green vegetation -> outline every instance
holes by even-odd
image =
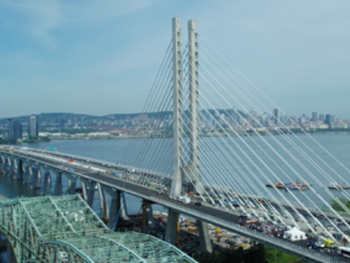
[[[34,137],[28,138],[23,140],[23,143],[27,143],[29,144],[34,143],[45,142],[49,142],[51,141],[49,137],[45,137],[39,136],[38,137]]]
[[[17,144],[17,143],[16,139],[12,138],[5,138],[7,139],[0,138],[0,144],[9,144],[14,145],[12,144]]]
[[[265,259],[270,263],[287,263],[300,262],[300,263],[304,262],[306,263],[306,261],[276,249],[268,246],[265,246],[265,255],[266,255]]]
[[[334,199],[331,203],[333,209],[335,209],[337,211],[341,212],[345,212],[344,208],[340,206],[337,202],[336,203]],[[350,209],[350,200],[348,200],[344,198],[340,198],[339,200],[349,209]]]
[[[263,244],[259,244],[254,248],[244,252],[242,248],[236,250],[232,250],[216,251],[211,254],[194,255],[194,257],[198,262],[205,263],[232,263],[230,262],[239,263],[269,263],[265,258],[265,250]]]
[[[306,261],[278,250],[271,247],[259,244],[247,251],[245,251],[241,248],[236,250],[232,250],[216,251],[211,254],[207,254],[195,255],[194,257],[198,262],[205,263],[232,263],[230,262],[239,263],[297,263],[295,262],[303,263],[307,263]]]

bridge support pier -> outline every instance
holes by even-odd
[[[4,171],[5,168],[4,167],[5,159],[3,155],[0,155],[0,171]]]
[[[206,222],[200,221],[198,220],[197,222],[199,233],[200,251],[212,253],[212,246],[209,234],[209,230],[208,225]]]
[[[12,247],[10,242],[8,240],[7,243],[7,263],[17,263],[14,251]]]
[[[37,189],[41,188],[41,179],[42,181],[41,175],[40,168],[35,167],[34,169],[32,166],[33,173],[32,180],[32,184],[31,188],[33,189]]]
[[[173,210],[169,209],[168,214],[166,229],[165,237],[165,241],[173,245],[176,245],[177,242],[178,230],[177,228],[178,224],[179,213]]]
[[[30,167],[27,163],[24,167],[23,178],[22,180],[23,184],[29,184],[31,175],[30,172]]]
[[[3,156],[2,159],[2,169],[3,171],[7,171],[7,160],[6,156]]]
[[[13,178],[17,180],[23,180],[23,161],[21,159],[17,159],[15,160],[16,164],[16,173],[15,171],[14,176]]]
[[[14,164],[14,160],[10,160],[12,159],[8,157],[7,163],[8,167],[8,174],[11,176],[15,175],[14,174],[14,167],[15,169]]]
[[[55,177],[56,178],[55,182],[54,195],[58,196],[61,195],[62,195],[62,191],[63,187],[62,182],[62,172],[58,171],[54,171]]]
[[[153,214],[152,203],[146,200],[143,200],[142,206],[143,210],[142,226],[142,230],[144,233],[148,233],[148,231],[152,230],[155,226],[155,222]]]
[[[42,194],[44,195],[48,195],[50,194],[51,186],[51,175],[50,170],[46,170],[45,168],[44,173]]]
[[[68,180],[68,187],[67,192],[71,195],[75,194],[76,188],[76,182],[77,178],[71,174],[65,174]]]
[[[110,189],[110,191],[107,191],[110,195],[112,199],[111,198],[110,211],[110,215],[108,223],[108,227],[111,229],[112,229],[116,226],[116,222],[121,212],[120,210],[122,205],[121,204],[121,192],[117,190],[114,190]]]
[[[82,188],[84,195],[85,200],[86,200],[88,205],[91,207],[92,207],[94,198],[95,189],[96,183],[92,181],[82,179]],[[86,192],[86,197],[85,195]]]
[[[97,183],[96,186],[97,186],[99,201],[100,201],[100,205],[102,214],[103,221],[109,220],[109,208],[107,202],[107,197],[105,191],[102,187],[100,183]]]
[[[125,200],[122,197],[122,192],[118,190],[107,187],[102,187],[111,198],[111,201],[109,211],[109,218],[107,226],[111,229],[113,229],[117,226],[116,223],[117,219],[119,222],[119,218],[128,219]]]

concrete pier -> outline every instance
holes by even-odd
[[[169,209],[166,228],[165,241],[173,245],[176,245],[177,241],[178,229],[177,230],[178,226],[179,213],[174,211],[174,210]]]

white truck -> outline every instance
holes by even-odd
[[[184,204],[190,204],[191,202],[191,198],[186,195],[184,196],[180,196],[178,199],[178,201],[182,202]]]

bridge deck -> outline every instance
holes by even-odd
[[[313,251],[305,250],[301,247],[296,249],[294,244],[281,240],[273,239],[266,235],[262,235],[246,228],[242,228],[238,225],[239,219],[239,213],[225,208],[206,205],[198,206],[191,204],[184,204],[172,199],[167,196],[158,196],[159,191],[133,181],[128,180],[128,175],[133,175],[130,171],[125,174],[114,175],[107,172],[110,167],[108,163],[89,159],[84,162],[84,157],[78,157],[75,159],[85,165],[76,164],[72,166],[67,160],[72,156],[60,153],[56,158],[54,153],[37,150],[33,152],[27,150],[22,152],[12,152],[11,155],[32,162],[39,163],[44,166],[59,170],[65,173],[73,174],[79,178],[101,184],[111,188],[116,189],[155,203],[159,204],[177,211],[194,217],[206,222],[221,226],[237,233],[251,238],[255,240],[280,249],[288,253],[310,260],[318,262],[330,262],[334,261],[339,262],[340,259],[328,255],[324,255]],[[95,171],[101,167],[105,169],[105,172]],[[74,171],[73,169],[66,167],[74,167]],[[63,162],[63,156],[66,156]]]

